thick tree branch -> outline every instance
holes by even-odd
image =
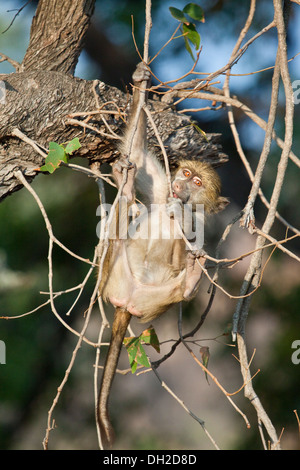
[[[116,134],[120,134],[124,118],[128,110],[129,97],[117,89],[97,81],[89,82],[72,77],[83,43],[83,38],[88,28],[94,7],[94,0],[67,0],[63,2],[40,0],[32,23],[29,47],[17,73],[1,76],[5,89],[5,104],[0,106],[0,200],[21,187],[14,175],[15,170],[21,170],[30,181],[37,173],[36,169],[43,164],[43,157],[24,139],[20,139],[17,135],[24,135],[45,151],[50,141],[61,143],[78,136],[82,146],[76,155],[88,158],[90,162],[99,161],[103,162],[113,160],[118,154],[115,143],[117,138]],[[155,123],[166,149],[171,165],[179,157],[192,156],[209,161],[217,166],[228,158],[220,150],[217,134],[207,135],[208,142],[194,129],[189,118],[180,115],[160,102],[152,102],[152,110]],[[160,152],[153,131],[149,130],[149,144],[155,152]],[[68,117],[77,113],[86,113],[71,121]],[[123,113],[115,113],[121,109]]]
[[[32,22],[30,38],[30,42],[22,64],[24,70],[54,70],[73,74],[81,51],[83,46],[83,39],[89,26],[94,9],[95,0],[73,0],[57,1],[39,0],[37,10]]]
[[[0,109],[0,200],[21,187],[12,173],[17,169],[21,169],[27,177],[33,178],[37,173],[36,169],[43,164],[43,158],[26,143],[14,136],[16,128],[37,144],[46,148],[51,140],[60,143],[66,142],[78,135],[82,146],[76,155],[87,158],[91,161],[111,161],[118,155],[115,136],[108,137],[109,129],[115,133],[120,134],[123,124],[123,115],[118,115],[118,110],[128,111],[128,96],[116,88],[107,86],[103,82],[82,80],[60,72],[31,71],[0,76],[6,87],[6,102]],[[191,125],[191,120],[157,101],[151,101],[151,107],[155,122],[165,146],[172,165],[178,157],[191,156],[209,161],[217,166],[228,158],[222,153],[218,140],[219,136],[215,134],[207,134],[208,142]],[[68,115],[79,112],[87,114],[79,116],[77,120],[89,118],[87,126],[68,125]],[[155,152],[160,152],[153,130],[149,129],[149,144]],[[91,111],[95,112],[98,108],[99,113],[88,115]]]

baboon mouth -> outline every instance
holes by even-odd
[[[173,198],[175,198],[181,200],[183,204],[186,204],[187,203],[189,199],[189,195],[186,197],[182,197],[178,195],[178,194],[173,191]]]

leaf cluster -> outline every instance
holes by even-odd
[[[188,51],[194,61],[195,61],[192,50],[191,45],[195,47],[196,51],[198,51],[200,47],[201,38],[199,33],[197,32],[195,24],[190,21],[189,17],[196,21],[205,22],[203,9],[197,4],[193,3],[189,3],[181,10],[174,7],[170,7],[169,9],[172,16],[181,23],[180,29],[182,33],[185,43],[186,50]]]
[[[132,373],[135,373],[138,365],[139,364],[145,367],[151,367],[143,345],[144,344],[150,344],[159,354],[160,348],[158,338],[153,327],[151,326],[145,330],[137,337],[129,337],[125,338],[123,342],[127,350]]]
[[[47,156],[45,160],[45,164],[39,168],[39,171],[52,173],[60,166],[62,162],[68,163],[69,157],[74,151],[78,150],[81,146],[78,138],[74,138],[64,146],[64,144],[59,144],[55,142],[49,142],[49,151]]]

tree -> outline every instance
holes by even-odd
[[[219,259],[219,253],[207,259],[217,268],[214,278],[207,272],[213,287],[209,305],[202,318],[201,325],[213,301],[216,290],[220,289],[227,297],[238,300],[234,317],[233,332],[237,341],[245,394],[256,409],[259,424],[264,425],[273,448],[279,448],[279,438],[272,423],[253,388],[245,341],[246,320],[253,295],[260,286],[264,269],[262,265],[263,254],[268,246],[277,248],[299,262],[298,256],[285,246],[288,240],[299,236],[299,231],[284,219],[277,211],[279,197],[289,159],[298,167],[299,161],[292,150],[293,124],[293,91],[289,75],[286,48],[284,13],[278,0],[274,0],[274,20],[247,41],[243,41],[253,21],[256,2],[251,1],[248,17],[237,41],[229,61],[220,69],[210,74],[202,81],[193,75],[197,60],[189,73],[171,83],[160,82],[152,89],[162,94],[161,99],[150,100],[150,108],[153,114],[154,123],[149,124],[149,144],[157,154],[161,154],[162,146],[157,144],[157,133],[165,148],[171,165],[179,156],[190,155],[205,159],[217,166],[227,160],[218,143],[219,135],[201,132],[187,115],[175,109],[174,103],[178,104],[189,97],[212,102],[211,108],[226,106],[237,149],[252,184],[248,201],[242,212],[236,215],[221,239],[219,247],[229,234],[231,228],[237,221],[256,237],[256,246],[252,253],[245,253],[235,260]],[[3,56],[16,67],[16,73],[1,76],[5,96],[4,103],[0,108],[1,136],[0,147],[1,200],[24,186],[30,191],[30,183],[39,173],[51,141],[61,144],[72,141],[76,137],[80,137],[80,147],[74,155],[87,159],[89,167],[88,173],[98,179],[100,164],[111,161],[119,155],[114,144],[119,140],[123,121],[127,114],[128,95],[97,80],[88,81],[75,78],[73,74],[94,9],[94,1],[62,2],[55,6],[50,2],[40,0],[32,24],[29,47],[21,64]],[[230,92],[230,74],[235,64],[253,42],[275,28],[278,35],[278,46],[276,62],[273,73],[272,92],[268,122],[264,121]],[[249,117],[265,131],[265,139],[256,171],[252,170],[243,151],[235,125],[234,112],[235,108]],[[217,282],[218,267],[225,268],[249,256],[251,260],[239,294],[235,297]],[[274,183],[270,203],[261,190],[261,180],[270,151],[272,138],[282,151]],[[282,141],[274,131],[280,76],[284,87],[286,104],[285,137]],[[278,241],[270,233],[276,217],[295,234]],[[258,196],[266,206],[267,214],[260,230],[255,224],[254,205]],[[79,335],[79,339],[62,385],[67,379],[88,325],[88,316]],[[34,194],[43,211],[50,239],[49,254],[50,260],[53,244],[58,243],[38,197]],[[194,359],[217,384],[232,404],[236,407],[229,394],[198,358]],[[213,86],[214,79],[222,74],[227,74],[223,89]],[[96,299],[95,290],[90,303],[89,314]],[[183,343],[194,355],[182,336],[176,344]],[[46,441],[52,426],[50,412]],[[50,301],[55,312],[54,295],[52,290]],[[186,25],[186,21],[179,18],[179,25]],[[238,409],[247,424],[249,419]],[[202,420],[198,419],[199,424],[207,431]],[[156,363],[155,371],[161,360]]]

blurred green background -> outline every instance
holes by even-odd
[[[0,364],[0,449],[40,449],[47,423],[47,414],[71,357],[77,339],[62,326],[47,307],[20,319],[0,320],[0,339],[6,343],[6,364]],[[286,449],[299,449],[299,435],[295,409],[300,413],[300,366],[292,363],[292,342],[300,337],[300,308],[299,268],[296,262],[276,250],[265,271],[262,286],[254,296],[248,322],[247,338],[250,356],[256,348],[251,372],[261,369],[254,382],[254,386],[279,434],[283,428],[282,443]],[[24,189],[0,203],[0,316],[12,317],[31,311],[47,299],[40,291],[48,291],[48,237],[41,214],[31,195]],[[127,449],[209,449],[213,447],[201,429],[161,387],[152,373],[135,376],[116,377],[112,399],[112,417],[116,421],[117,447]],[[138,59],[131,37],[131,13],[134,17],[136,40],[142,49],[144,29],[144,1],[114,0],[107,2],[97,0],[92,24],[74,75],[86,79],[98,79],[125,90]],[[193,412],[205,420],[208,429],[222,449],[261,449],[254,410],[241,393],[233,398],[249,418],[252,426],[250,430],[213,383],[208,384],[203,374],[183,348],[178,348],[177,353],[158,370],[161,376]],[[91,259],[97,240],[96,233],[98,197],[96,185],[83,175],[62,168],[50,177],[43,175],[35,179],[32,185],[39,195],[46,209],[56,237],[80,256]],[[54,413],[57,427],[50,436],[50,449],[96,449],[97,440],[94,422],[93,367],[95,351],[84,344]],[[192,114],[204,132],[222,132],[222,145],[230,161],[220,169],[224,195],[232,199],[229,208],[207,224],[207,250],[213,255],[215,245],[225,226],[246,203],[250,184],[235,148],[225,109]],[[201,2],[207,21],[198,25],[203,49],[196,71],[213,72],[226,64],[248,13],[249,3],[232,0],[207,0]],[[230,336],[222,336],[231,320],[237,302],[218,292],[213,308],[199,334],[200,344],[209,346],[211,353],[209,367],[230,393],[241,386],[241,378]],[[9,29],[4,32],[23,2],[2,0],[0,6],[0,52],[21,62],[29,42],[30,26],[37,2],[31,2],[17,17]],[[267,120],[272,70],[261,73],[231,78],[231,91]],[[275,31],[270,31],[251,46],[232,71],[237,74],[248,73],[274,65],[277,44]],[[183,40],[177,39],[152,63],[154,73],[163,80],[175,79],[192,68],[192,61],[185,49]],[[150,56],[154,55],[173,33],[177,23],[169,13],[169,6],[183,8],[187,1],[152,1],[153,27],[150,38]],[[82,281],[88,269],[87,265],[75,260],[56,246],[54,253],[54,287],[58,290],[70,288]],[[290,161],[278,210],[295,227],[299,219],[299,171]],[[243,147],[254,170],[263,144],[264,132],[236,110],[235,115]],[[93,286],[93,277],[71,316],[65,316],[77,294],[61,295],[56,304],[60,315],[74,328],[80,330]],[[235,226],[222,253],[229,258],[248,251],[254,246],[254,238]],[[184,311],[186,332],[196,323],[208,300],[207,283],[204,282],[199,295]],[[300,52],[300,7],[294,4],[291,11],[288,34],[289,58]],[[236,296],[248,263],[246,259],[235,268],[221,273],[222,285]],[[271,0],[260,0],[248,38],[272,21],[273,7]],[[176,312],[171,311],[153,324],[161,341],[177,337]],[[263,189],[267,197],[271,195],[280,152],[274,144],[263,179]],[[276,128],[277,134],[284,137],[284,97],[281,89]],[[300,136],[298,103],[295,107],[295,129],[293,149],[297,156]],[[300,79],[300,56],[289,63],[292,82]],[[88,333],[96,341],[100,317],[95,309]],[[254,210],[259,228],[266,213],[265,208],[258,202]],[[276,221],[271,234],[278,239],[285,238],[285,228]],[[0,64],[0,74],[13,72],[12,66],[5,62]],[[299,244],[294,240],[286,246],[299,254]],[[136,324],[135,331],[142,332],[143,326]],[[169,344],[162,346],[162,353],[169,349]],[[192,100],[183,107],[196,105]],[[125,354],[121,362],[127,368]],[[149,351],[154,360],[158,356]]]

